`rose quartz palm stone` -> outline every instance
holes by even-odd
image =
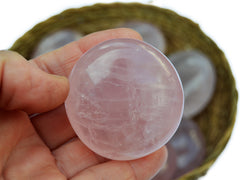
[[[130,160],[139,158],[147,155],[162,147],[173,135],[179,125],[182,116],[183,106],[183,91],[181,82],[175,69],[166,57],[156,49],[150,45],[141,41],[130,39],[114,39],[103,42],[97,45],[88,51],[78,60],[71,73],[69,78],[70,86],[70,91],[65,103],[68,117],[71,124],[76,133],[83,143],[93,151],[98,154],[107,158],[117,160]]]

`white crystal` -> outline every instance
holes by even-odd
[[[213,94],[215,87],[216,79],[215,70],[209,58],[202,53],[198,51],[194,50],[190,50],[188,51],[182,51],[174,53],[169,56],[170,61],[173,63],[178,72],[182,82],[184,91],[185,101],[184,112],[183,117],[191,117],[197,114],[202,111],[210,100]]]
[[[36,57],[45,53],[52,51],[61,47],[73,41],[80,39],[82,36],[81,34],[71,30],[63,30],[56,32],[49,35],[42,39],[35,50],[32,56],[32,58]]]
[[[204,158],[206,148],[204,138],[202,133],[195,122],[189,119],[183,119],[181,122],[179,127],[177,131],[174,135],[172,139],[168,142],[173,148],[176,154],[176,159],[177,157],[176,163],[177,167],[175,172],[174,179],[197,167],[201,164]]]
[[[152,45],[158,49],[162,52],[164,53],[166,50],[166,41],[164,35],[160,29],[156,27],[152,24],[144,22],[136,21],[130,21],[121,25],[121,27],[124,27],[133,29],[139,33],[142,37],[144,41]]]

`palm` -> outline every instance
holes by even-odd
[[[66,115],[64,106],[62,105],[54,110],[37,116],[32,118],[32,121],[36,129],[52,153],[55,159],[56,159],[57,165],[61,172],[67,177],[72,177],[86,168],[97,164],[105,161],[103,158],[97,155],[90,150],[77,138],[76,138],[75,134],[70,125]]]
[[[48,74],[53,74],[67,77],[75,63],[85,51],[101,41],[113,38],[139,38],[137,33],[124,29],[119,30],[111,30],[107,32],[100,32],[81,39],[51,53],[46,54],[27,62],[20,56],[13,53],[0,53],[0,80],[1,84],[0,89],[0,171],[0,179],[70,179],[74,180],[79,179],[148,179],[161,167],[166,159],[166,151],[162,149],[144,158],[132,161],[115,161],[107,160],[97,155],[87,148],[76,136],[68,121],[63,103],[67,95],[68,89],[68,84],[66,78],[58,78]],[[30,119],[28,114],[40,113]]]
[[[77,173],[90,166],[95,165],[103,161],[103,158],[101,158],[96,155],[87,148],[76,138],[67,143],[65,142],[75,136],[66,118],[63,105],[55,110],[33,117],[31,123],[27,115],[21,112],[10,112],[12,114],[2,113],[2,117],[9,115],[12,117],[10,121],[1,121],[1,127],[11,127],[7,132],[1,131],[1,137],[5,136],[4,142],[11,148],[11,153],[3,158],[7,160],[5,166],[3,173],[6,179],[27,179],[27,177],[32,177],[32,179],[38,179],[34,176],[40,176],[42,180],[51,177],[54,179],[64,179],[64,175],[68,178],[78,174]],[[56,116],[52,121],[48,121],[51,116]],[[14,116],[18,117],[17,124]],[[16,141],[12,141],[12,139],[16,139]],[[39,131],[39,134],[35,131]]]
[[[11,117],[7,119],[1,119],[1,137],[5,137],[1,144],[7,145],[7,149],[5,145],[5,151],[11,153],[5,153],[3,158],[1,158],[1,164],[5,164],[2,170],[2,175],[3,179],[26,179],[32,177],[29,179],[38,179],[37,177],[41,177],[39,179],[48,179],[45,177],[50,177],[60,179],[60,177],[63,177],[56,166],[54,159],[49,149],[40,138],[34,129],[28,118],[27,114],[20,112],[11,112],[11,114],[5,112],[1,112],[1,117]],[[6,131],[4,131],[4,127],[9,129]],[[15,117],[19,117],[16,120]]]

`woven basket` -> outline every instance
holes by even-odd
[[[211,39],[203,33],[197,24],[186,18],[180,16],[173,11],[153,6],[136,3],[131,3],[127,4],[123,3],[113,3],[111,4],[98,4],[91,6],[67,10],[58,15],[52,17],[43,22],[39,23],[15,42],[11,49],[18,52],[28,59],[30,58],[35,48],[42,38],[54,32],[64,29],[70,29],[75,30],[85,35],[97,31],[116,27],[127,20],[131,20],[142,21],[150,23],[161,29],[165,36],[166,37],[167,45],[166,55],[180,50],[197,49],[207,55],[211,60],[216,69],[217,80],[215,92],[208,106],[198,115],[194,119],[202,131],[204,135],[206,143],[206,155],[202,165],[179,178],[182,179],[196,179],[201,176],[204,175],[223,150],[229,139],[234,125],[237,102],[237,92],[235,86],[235,82],[229,65],[223,53]]]

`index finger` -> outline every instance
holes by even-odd
[[[129,38],[142,40],[141,36],[135,31],[130,29],[124,28],[120,28],[118,29],[113,29],[101,31],[87,35],[79,40],[66,45],[54,51],[45,54],[30,60],[30,63],[34,64],[36,66],[46,72],[52,74],[60,75],[68,77],[75,63],[87,50],[100,43],[107,40],[118,38]]]

